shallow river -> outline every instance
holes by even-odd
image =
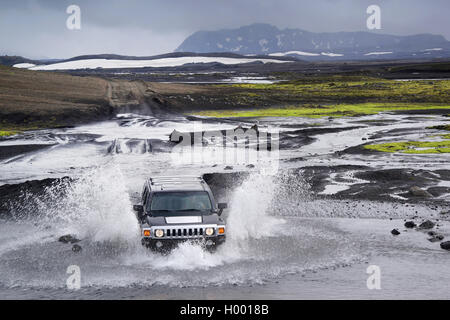
[[[168,136],[174,129],[183,132],[198,129],[182,116],[163,119],[125,114],[115,120],[67,129],[43,130],[0,142],[0,145],[36,144],[43,145],[43,149],[0,160],[0,185],[20,183],[29,180],[69,176],[78,179],[47,189],[44,197],[25,196],[31,200],[18,207],[12,207],[14,219],[0,221],[0,298],[209,298],[250,299],[255,298],[284,299],[313,298],[450,298],[450,291],[446,285],[450,279],[450,255],[426,239],[426,233],[411,231],[400,238],[394,238],[389,231],[402,226],[404,219],[419,213],[421,217],[433,217],[437,210],[425,205],[400,206],[394,202],[357,201],[316,198],[308,191],[308,184],[296,176],[294,184],[284,169],[305,166],[359,165],[363,164],[376,168],[398,167],[448,169],[448,159],[440,155],[407,157],[354,155],[332,158],[333,153],[364,143],[361,138],[389,130],[414,127],[417,122],[423,127],[445,123],[439,116],[422,117],[391,115],[374,116],[355,119],[324,120],[314,119],[260,119],[258,123],[288,134],[293,130],[317,126],[334,127],[351,127],[347,130],[317,135],[312,143],[300,147],[280,149],[276,175],[262,174],[257,170],[235,164],[233,170],[246,170],[251,172],[244,182],[219,197],[229,203],[227,213],[228,241],[215,253],[206,252],[195,244],[183,244],[168,255],[152,253],[140,245],[138,223],[131,209],[147,176],[165,174],[197,174],[231,171],[209,152],[203,160],[179,164],[167,144]],[[372,264],[380,266],[382,274],[382,290],[368,290],[366,268]],[[81,289],[74,291],[66,288],[67,268],[71,265],[79,266],[81,273]],[[241,121],[202,122],[202,130],[234,129]],[[69,233],[81,238],[82,252],[72,252],[71,245],[58,242],[58,237]],[[325,194],[339,190],[339,184],[330,179],[331,186]],[[445,220],[439,232],[450,235],[449,227]],[[382,125],[367,124],[382,119]],[[285,161],[298,157],[302,158],[295,162]],[[419,133],[411,132],[411,139]]]

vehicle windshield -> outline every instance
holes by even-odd
[[[203,191],[194,191],[190,192],[158,192],[153,194],[150,204],[150,210],[153,216],[180,215],[196,213],[206,214],[211,213],[212,207],[210,198],[207,192]]]

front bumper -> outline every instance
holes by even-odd
[[[149,238],[142,238],[142,245],[153,250],[161,251],[165,251],[173,249],[181,243],[188,242],[200,245],[208,249],[213,249],[220,245],[224,243],[226,239],[226,235],[220,235],[216,236],[197,238],[191,238],[167,239],[161,238],[163,239]]]

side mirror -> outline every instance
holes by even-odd
[[[144,209],[143,205],[133,205],[133,210],[137,212],[138,219],[141,219],[141,221],[144,217]]]
[[[218,207],[219,211],[218,215],[220,216],[222,214],[223,210],[227,208],[227,203],[218,203]]]
[[[218,209],[222,210],[227,208],[227,203],[218,203]]]

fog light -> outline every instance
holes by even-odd
[[[156,230],[155,231],[155,236],[159,238],[164,236],[164,231],[162,229],[158,229]]]
[[[219,235],[220,234],[224,234],[225,232],[225,228],[223,227],[219,227],[218,230]]]
[[[158,241],[156,243],[156,247],[159,248],[161,248],[163,246],[162,242]]]
[[[214,229],[212,228],[206,228],[205,233],[207,236],[210,236],[214,234]]]
[[[210,246],[214,244],[212,240],[207,240],[206,243],[207,246]]]
[[[150,230],[144,230],[143,233],[145,237],[150,237],[151,233],[150,234]]]

